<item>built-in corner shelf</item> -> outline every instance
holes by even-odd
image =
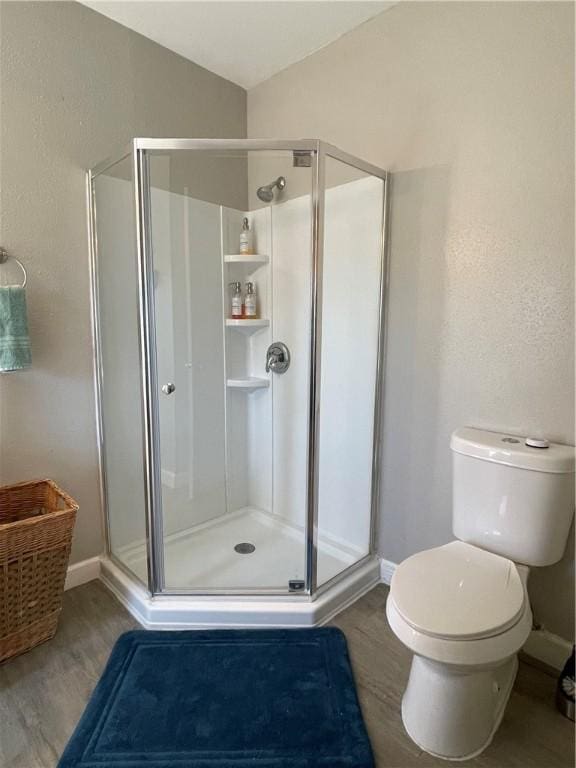
[[[250,334],[262,329],[269,327],[270,323],[269,319],[233,319],[227,318],[225,322],[227,327],[229,327],[246,334]]]
[[[227,387],[229,388],[242,390],[250,392],[260,389],[264,389],[269,387],[270,383],[268,379],[253,377],[247,377],[245,378],[233,378],[227,379]]]
[[[227,263],[248,264],[246,265],[255,264],[267,264],[269,261],[269,256],[261,254],[225,254],[223,260]]]

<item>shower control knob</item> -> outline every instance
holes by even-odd
[[[161,389],[164,394],[168,395],[172,394],[175,390],[175,385],[172,383],[167,383],[163,385],[162,385]]]
[[[278,374],[284,374],[290,365],[290,353],[288,347],[282,342],[274,342],[267,348],[265,367],[266,372],[271,372]]]

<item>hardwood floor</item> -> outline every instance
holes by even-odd
[[[116,639],[121,633],[138,625],[125,610],[98,581],[66,592],[59,631],[54,640],[0,666],[0,768],[53,768],[74,728],[95,685]],[[379,586],[333,620],[347,636],[361,704],[379,768],[407,768],[449,764],[420,751],[404,733],[400,716],[400,701],[409,670],[410,656],[388,628],[384,610],[387,588]],[[502,724],[491,746],[479,757],[458,765],[482,768],[568,768],[574,765],[574,725],[558,713],[554,705],[555,680],[539,670],[521,663],[514,690]]]

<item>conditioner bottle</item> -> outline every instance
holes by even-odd
[[[252,234],[249,223],[248,218],[244,217],[243,223],[239,241],[239,253],[248,255],[253,253],[252,245]]]
[[[231,302],[231,319],[241,319],[243,315],[243,303],[241,286],[241,282],[237,281],[229,284],[232,291]]]
[[[244,301],[244,311],[246,319],[257,319],[257,299],[254,284],[253,282],[246,282],[246,289]]]

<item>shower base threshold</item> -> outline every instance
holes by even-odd
[[[204,596],[162,595],[151,597],[145,587],[136,579],[132,578],[109,558],[102,558],[100,579],[142,626],[152,629],[186,629],[284,627],[309,627],[322,625],[374,587],[380,580],[380,570],[378,558],[374,556],[352,570],[312,599],[304,595],[258,596],[226,596],[220,595]]]

